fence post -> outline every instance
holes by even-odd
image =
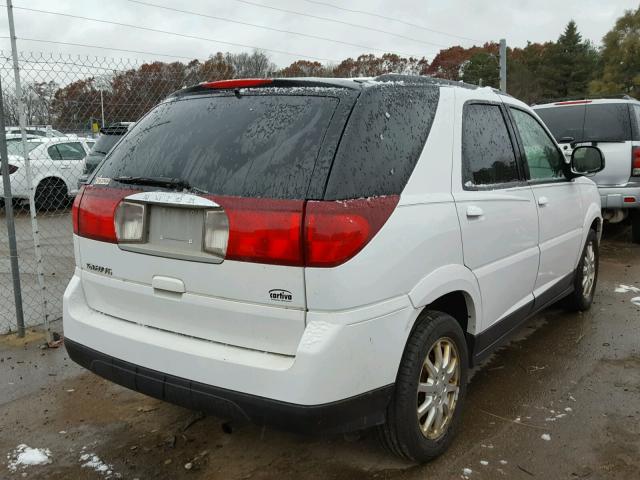
[[[4,102],[2,90],[2,81],[0,77],[0,140],[1,172],[3,184],[3,192],[9,247],[9,251],[15,307],[17,328],[18,337],[25,337],[25,332],[24,318],[17,248],[12,195],[11,188],[6,136],[4,106]]]
[[[15,31],[12,0],[7,0],[7,9],[13,64],[19,121],[26,174],[29,192],[29,206],[36,263],[36,273],[41,294],[43,313],[43,321],[47,343],[52,341],[47,310],[47,302],[42,261],[42,255],[40,245],[40,240],[34,195],[31,168],[27,144],[26,129],[26,119],[25,108],[23,102]]]
[[[499,48],[499,56],[500,78],[500,90],[505,93],[507,93],[507,50],[506,39],[500,39]]]

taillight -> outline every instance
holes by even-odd
[[[215,89],[234,89],[256,87],[267,85],[273,83],[273,79],[261,79],[250,78],[246,79],[234,79],[206,82],[200,83],[201,87]]]
[[[75,224],[74,231],[80,236],[96,240],[113,243],[117,243],[116,229],[115,224],[115,212],[121,200],[126,196],[135,192],[128,189],[117,189],[98,187],[88,185],[83,187],[82,192],[78,197],[74,203],[74,207],[77,211],[77,215],[74,215]]]
[[[632,171],[631,176],[640,176],[640,146],[637,146],[632,148]]]
[[[204,233],[202,245],[203,251],[228,260],[292,266],[333,267],[348,261],[366,246],[382,227],[398,204],[399,196],[391,196],[339,201],[312,201],[210,196],[221,207],[204,210]],[[73,211],[74,231],[78,235],[96,240],[114,243],[144,242],[148,218],[147,205],[134,198],[125,199],[133,190],[83,186],[74,203]]]
[[[341,201],[309,201],[306,206],[305,219],[305,265],[311,267],[332,267],[344,263],[358,253],[375,235],[385,223],[400,200],[398,196],[387,196]]]
[[[17,171],[19,167],[15,166],[16,165],[9,164],[8,166],[8,170],[9,176]],[[2,172],[0,169],[0,176],[2,176]]]
[[[227,215],[222,209],[216,209],[205,211],[205,224],[203,244],[203,250],[224,259],[227,251],[229,232],[229,223]]]
[[[116,208],[114,220],[116,238],[119,243],[139,243],[144,241],[146,221],[146,207],[144,203],[125,201],[120,202]]]
[[[285,200],[227,197],[219,197],[215,196],[214,201],[222,206],[228,218],[228,241],[225,259],[233,260],[284,265],[303,266],[302,247],[302,223],[304,200]]]
[[[80,189],[74,200],[72,207],[72,214],[73,230],[74,234],[79,235],[79,225],[78,220],[80,203],[84,192],[85,186],[83,185]]]

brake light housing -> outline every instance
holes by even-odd
[[[206,88],[220,90],[230,89],[229,90],[244,88],[259,87],[271,84],[274,80],[270,79],[249,78],[247,79],[235,79],[223,80],[208,82],[204,82],[200,84],[201,87]]]
[[[20,168],[12,164],[8,164],[8,171],[9,175],[10,175],[16,172],[16,171]],[[0,176],[2,176],[2,171],[0,171]]]
[[[309,267],[334,267],[346,262],[353,257],[366,246],[382,227],[397,205],[399,200],[399,196],[382,196],[369,198],[340,201],[311,201],[307,202],[305,214],[305,265]]]
[[[383,226],[399,202],[398,195],[338,201],[311,201],[216,196],[209,196],[219,207],[204,210],[202,251],[222,259],[247,262],[289,266],[329,268],[343,264],[352,258],[368,244]],[[150,217],[148,205],[131,196],[136,190],[108,188],[84,185],[74,202],[72,217],[75,233],[82,237],[110,243],[127,244],[144,243]]]
[[[631,176],[636,177],[640,177],[640,146],[636,146],[632,148],[632,169]]]
[[[128,189],[119,189],[98,187],[91,185],[84,185],[75,199],[72,212],[74,223],[74,233],[82,237],[110,243],[118,243],[115,218],[117,209],[123,198],[136,192]]]

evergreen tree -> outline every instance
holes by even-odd
[[[476,54],[467,62],[462,65],[462,80],[467,83],[488,86],[499,88],[499,64],[497,55],[482,52]]]
[[[587,94],[589,83],[594,77],[597,72],[598,53],[591,43],[583,40],[575,22],[571,20],[555,44],[547,50],[543,65],[540,72],[543,78],[542,89],[543,96],[547,98],[562,98],[583,96]]]
[[[590,83],[590,91],[594,94],[607,94],[626,93],[640,99],[640,7],[635,11],[627,11],[624,16],[618,19],[613,29],[607,33],[603,39],[602,60],[602,76]]]

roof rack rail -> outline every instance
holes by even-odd
[[[617,99],[638,101],[637,99],[627,94],[605,94],[607,95],[587,96],[583,96],[567,97],[557,98],[545,99],[540,102],[533,103],[532,105],[537,105],[549,103],[553,103],[569,101],[591,100],[608,99]]]
[[[483,88],[478,85],[468,83],[461,81],[449,80],[431,76],[421,75],[417,75],[397,74],[392,73],[388,74],[384,74],[376,77],[372,80],[382,82],[403,81],[409,83],[417,83],[437,85],[444,85],[455,86],[470,89],[474,89]],[[509,94],[492,87],[490,87],[495,93],[503,95],[510,96]]]

